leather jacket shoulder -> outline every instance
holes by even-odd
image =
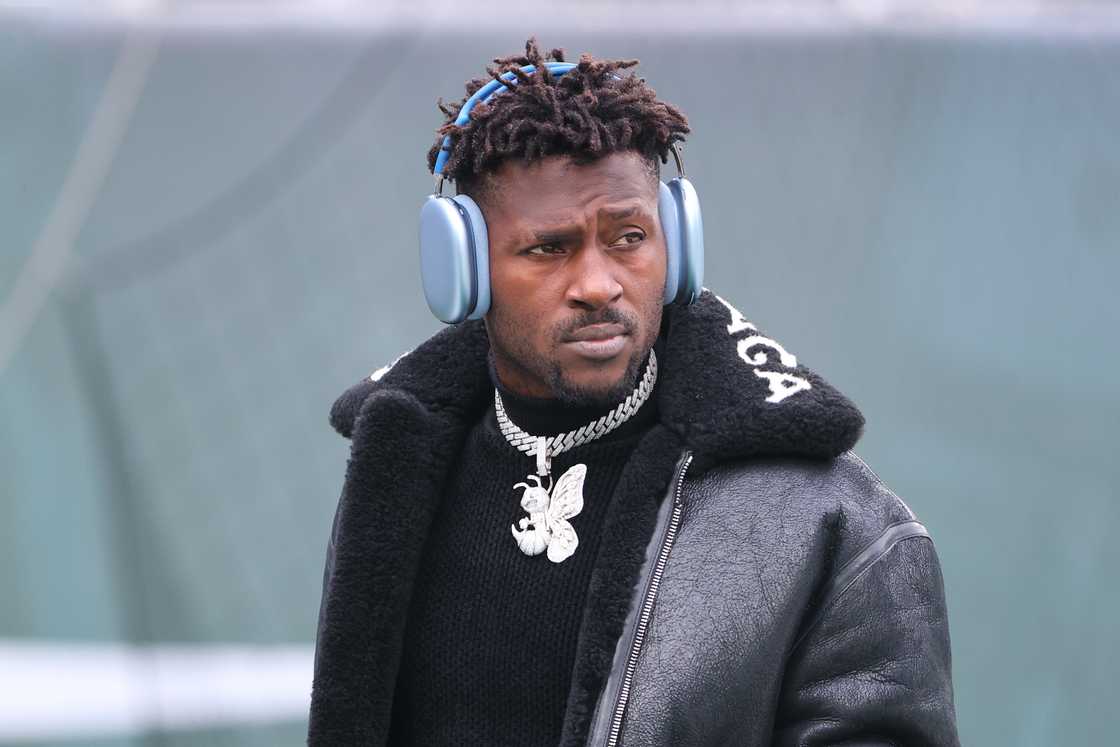
[[[647,621],[633,613],[620,640],[611,676],[600,703],[590,744],[677,745],[771,744],[780,745],[871,744],[956,745],[948,630],[940,569],[929,534],[903,502],[888,490],[859,458],[849,451],[833,460],[753,459],[717,465],[697,479],[682,479],[676,500],[679,517]],[[669,508],[653,538],[638,593],[646,593],[673,517]]]

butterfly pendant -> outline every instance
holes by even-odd
[[[524,482],[517,484],[513,487],[525,489],[519,504],[530,516],[521,518],[516,526],[511,524],[511,531],[521,551],[527,555],[537,555],[546,550],[550,561],[559,563],[571,556],[578,546],[578,537],[569,520],[581,512],[584,504],[583,489],[587,469],[585,464],[576,464],[566,471],[550,489],[546,489],[538,475],[529,475],[527,479],[536,482],[535,486]]]

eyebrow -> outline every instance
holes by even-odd
[[[605,214],[609,219],[617,220],[632,216],[640,211],[639,206],[631,206],[629,207],[612,210],[608,208],[603,208],[598,212],[601,214]]]
[[[554,228],[544,229],[533,232],[535,240],[544,243],[561,242],[579,237],[582,232],[578,226],[563,226]],[[631,206],[617,209],[602,208],[598,211],[599,215],[611,220],[621,220],[642,212],[640,206]]]
[[[582,234],[581,230],[574,226],[569,228],[548,229],[540,231],[533,231],[535,240],[544,243],[558,243],[577,238]]]

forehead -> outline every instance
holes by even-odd
[[[509,160],[488,176],[482,201],[487,220],[550,221],[571,213],[622,203],[637,204],[655,209],[658,195],[657,176],[651,169],[649,161],[637,152],[629,151],[612,154],[588,163],[580,163],[567,156],[551,156],[529,163]]]

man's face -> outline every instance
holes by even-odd
[[[533,163],[507,162],[492,174],[479,201],[488,226],[492,305],[485,319],[497,372],[503,384],[518,394],[536,397],[555,397],[571,404],[613,405],[629,394],[659,331],[666,274],[666,250],[658,215],[658,184],[646,161],[636,152],[618,152],[588,164],[576,164],[567,156],[550,156]]]

